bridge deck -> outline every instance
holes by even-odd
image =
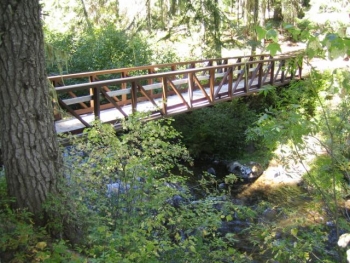
[[[67,108],[74,117],[55,121],[56,133],[80,132],[97,118],[104,122],[112,123],[129,115],[136,111],[141,112],[151,112],[151,118],[159,118],[165,116],[169,116],[193,110],[254,93],[268,84],[276,86],[288,84],[293,79],[301,77],[301,66],[288,70],[287,60],[292,58],[282,57],[284,58],[258,60],[213,66],[175,71],[173,66],[169,72],[156,74],[152,73],[146,76],[128,77],[103,81],[98,81],[75,85],[66,85],[56,88],[58,93],[89,89],[95,90],[96,94],[81,96],[75,96],[61,101],[62,105]],[[68,106],[86,101],[94,105],[93,112],[82,114],[77,114]],[[114,107],[103,110],[100,104],[101,94],[111,102],[111,98],[115,98]],[[113,91],[101,92],[103,88],[115,87],[117,84],[124,88]],[[158,96],[153,95],[149,92],[158,92]]]

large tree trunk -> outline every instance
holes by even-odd
[[[39,0],[0,0],[0,7],[0,124],[1,142],[5,172],[9,195],[16,198],[15,207],[26,209],[33,213],[38,223],[42,210],[42,205],[50,193],[57,193],[57,182],[61,161],[53,120],[53,116],[48,87],[45,65],[43,34],[41,25]]]

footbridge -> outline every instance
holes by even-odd
[[[243,56],[212,59],[124,68],[48,77],[56,92],[58,106],[55,110],[55,124],[57,133],[64,133],[68,132],[79,133],[85,128],[90,127],[92,122],[97,119],[105,122],[117,124],[120,119],[125,118],[136,112],[148,112],[151,119],[170,116],[231,100],[237,97],[246,96],[257,92],[267,85],[279,86],[286,85],[291,81],[302,77],[302,65],[297,56],[283,55],[276,57],[264,54],[260,55]]]

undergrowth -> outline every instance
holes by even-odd
[[[249,132],[241,136],[259,140],[261,149],[272,150],[280,143],[288,143],[292,148],[291,157],[298,161],[306,160],[303,144],[305,135],[316,137],[325,150],[308,170],[300,186],[284,186],[272,188],[268,193],[256,192],[254,203],[232,198],[231,189],[239,180],[233,173],[225,178],[226,188],[220,188],[215,176],[203,173],[200,179],[189,184],[183,174],[191,174],[192,157],[182,143],[182,135],[173,128],[171,118],[157,121],[139,122],[140,116],[135,116],[123,122],[124,132],[117,135],[112,126],[98,122],[85,132],[85,138],[69,137],[72,146],[63,148],[64,161],[64,178],[61,183],[60,196],[53,196],[45,206],[45,214],[51,219],[45,228],[36,227],[32,222],[30,213],[11,209],[12,200],[7,197],[5,178],[2,171],[0,177],[0,257],[3,262],[176,262],[317,262],[344,262],[345,251],[336,249],[336,243],[331,239],[349,231],[347,214],[343,204],[348,195],[348,121],[347,86],[348,74],[337,72],[337,82],[328,82],[315,75],[320,91],[301,92],[309,84],[300,82],[283,92],[285,96],[261,114]],[[341,105],[328,111],[324,104],[327,99],[328,89],[336,87],[335,83],[341,85],[338,90],[343,99]],[[193,196],[194,191],[202,193],[200,199]],[[223,116],[224,107],[215,116]],[[247,107],[241,112],[248,112]]]

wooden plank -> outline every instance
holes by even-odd
[[[92,100],[93,95],[92,97],[92,95],[88,95],[86,96],[76,97],[74,98],[61,100],[67,105],[71,105],[76,104],[83,102],[87,102],[91,100]],[[87,108],[89,107],[84,107]]]
[[[114,96],[118,96],[123,95],[131,94],[131,88],[128,88],[124,89],[118,90],[107,92],[108,95],[112,97]]]
[[[68,92],[69,96],[71,96],[73,98],[77,98],[77,96],[72,92]],[[89,107],[84,103],[79,103],[81,107],[86,109],[87,108]]]

